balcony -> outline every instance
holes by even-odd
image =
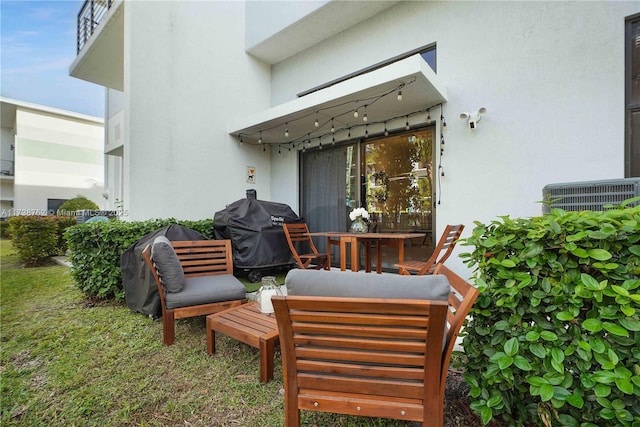
[[[77,57],[71,65],[69,71],[71,76],[109,88],[123,91],[123,71],[124,57],[123,53],[124,29],[124,14],[125,2],[121,0],[86,0],[77,16]]]
[[[108,11],[111,7],[113,2],[112,0],[86,0],[78,14],[77,21],[77,53],[79,53],[93,34],[98,26],[106,16]]]
[[[6,160],[2,159],[1,161],[0,159],[0,176],[3,177],[13,177],[15,174],[14,165],[14,161],[12,160]]]

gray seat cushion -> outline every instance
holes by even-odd
[[[166,293],[172,293],[181,292],[185,283],[185,279],[184,272],[177,255],[170,241],[164,236],[159,236],[154,239],[152,247],[152,258],[156,266],[159,275],[162,281]]]
[[[231,274],[222,275],[189,277],[186,278],[182,291],[177,293],[167,293],[165,296],[165,302],[166,308],[172,309],[176,308],[211,303],[241,299],[245,299],[246,289],[242,283]]]
[[[350,297],[367,298],[424,299],[448,301],[451,288],[447,278],[443,275],[410,276],[387,273],[382,274],[345,272],[334,270],[329,271],[293,269],[287,275],[285,281],[289,295]]]

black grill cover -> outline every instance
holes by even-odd
[[[233,247],[235,267],[249,269],[282,266],[294,263],[287,241],[282,228],[282,223],[294,223],[303,221],[287,204],[265,201],[249,198],[237,200],[230,204],[224,209],[215,213],[214,218],[214,232],[217,239],[230,239]]]
[[[127,304],[130,309],[157,318],[161,316],[160,299],[154,279],[142,255],[144,248],[158,236],[165,235],[170,241],[187,240],[207,240],[205,236],[194,230],[176,224],[172,224],[144,236],[131,246],[121,255],[120,262],[122,280]]]

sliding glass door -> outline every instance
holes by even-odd
[[[355,207],[365,206],[371,216],[370,232],[422,232],[426,237],[409,241],[405,249],[405,259],[426,259],[432,250],[434,175],[433,159],[434,143],[434,128],[426,128],[397,135],[351,143],[302,153],[302,213],[312,231],[346,231],[350,223],[348,213]],[[397,250],[383,250],[383,268],[392,269],[397,259]],[[325,251],[324,241],[317,241]]]

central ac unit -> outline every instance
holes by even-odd
[[[568,211],[579,211],[583,210],[604,211],[604,205],[618,205],[626,200],[640,195],[640,178],[626,178],[621,179],[590,181],[562,183],[558,183],[546,185],[543,189],[543,213],[549,213],[552,208],[558,208]],[[631,205],[637,205],[637,202]]]

